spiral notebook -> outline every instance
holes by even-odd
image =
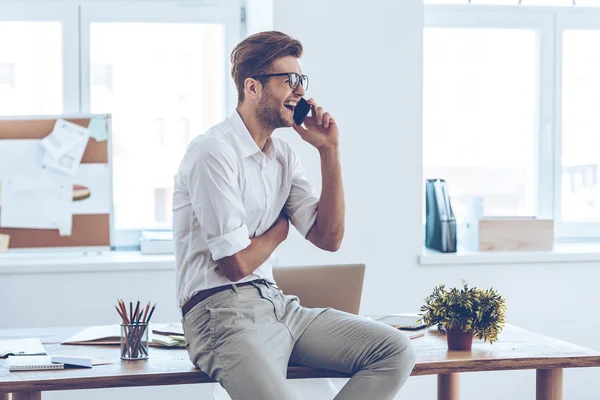
[[[48,355],[49,356],[9,356],[7,360],[7,364],[10,371],[42,370],[53,370],[64,369],[64,363],[52,363],[52,357]]]

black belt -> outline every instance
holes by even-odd
[[[229,289],[233,289],[233,284],[231,284],[212,288],[200,291],[197,293],[189,300],[182,306],[182,311],[184,318],[190,310],[196,305],[211,296],[222,291]],[[235,284],[236,287],[240,287],[255,284],[262,284],[269,285],[267,281],[263,279],[258,279],[256,280]]]

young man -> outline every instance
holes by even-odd
[[[310,99],[312,112],[302,126],[295,125],[293,118],[294,107],[304,95],[309,79],[303,74],[298,61],[302,54],[302,43],[280,32],[264,32],[250,36],[237,45],[231,54],[232,76],[238,89],[238,106],[231,116],[194,140],[188,148],[175,178],[173,228],[176,245],[177,288],[188,352],[192,363],[219,382],[234,400],[285,400],[295,398],[285,382],[288,363],[331,369],[354,375],[337,396],[338,400],[392,399],[409,376],[415,362],[414,351],[406,335],[386,325],[331,309],[310,309],[302,307],[296,297],[283,294],[275,285],[269,258],[277,246],[286,239],[290,223],[313,244],[326,251],[336,251],[342,242],[345,210],[339,153],[339,135],[336,120]],[[323,190],[318,198],[302,170],[299,160],[286,142],[272,136],[274,129],[290,126],[306,141],[320,152]]]

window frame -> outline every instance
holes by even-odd
[[[562,174],[561,153],[562,133],[561,129],[562,81],[562,33],[564,29],[600,29],[600,8],[592,7],[572,7],[524,6],[515,5],[499,6],[467,4],[453,4],[449,5],[425,4],[424,28],[465,28],[534,29],[537,34],[537,46],[536,117],[535,140],[536,144],[535,163],[537,168],[536,195],[536,216],[554,218],[555,241],[573,241],[600,240],[600,223],[566,223],[562,221],[561,210],[561,184]]]
[[[79,65],[80,54],[78,33],[79,13],[77,8],[63,2],[36,2],[34,8],[30,2],[18,3],[0,4],[0,22],[10,21],[45,22],[62,22],[62,63],[63,71],[62,75],[63,85],[63,114],[80,112]]]
[[[232,0],[225,2],[217,0],[190,0],[183,2],[158,2],[149,0],[130,2],[115,2],[110,0],[61,2],[45,2],[34,0],[21,3],[0,3],[0,21],[54,21],[62,23],[63,57],[63,114],[90,113],[91,78],[90,73],[90,24],[97,22],[215,23],[224,25],[226,49],[232,49],[245,34],[244,8],[245,0]],[[111,227],[111,247],[121,249],[138,249],[140,233],[144,230],[161,230],[150,227],[143,229],[114,229],[114,221]],[[229,78],[229,69],[228,54],[225,54],[224,73],[226,89],[224,97],[224,111],[233,110],[237,103],[237,92],[234,84]]]

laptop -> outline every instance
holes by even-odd
[[[365,264],[345,264],[341,265],[282,266],[274,267],[273,273],[277,286],[287,295],[294,295],[298,297],[302,306],[312,308],[323,308],[328,307],[358,315],[360,306],[365,270]]]

